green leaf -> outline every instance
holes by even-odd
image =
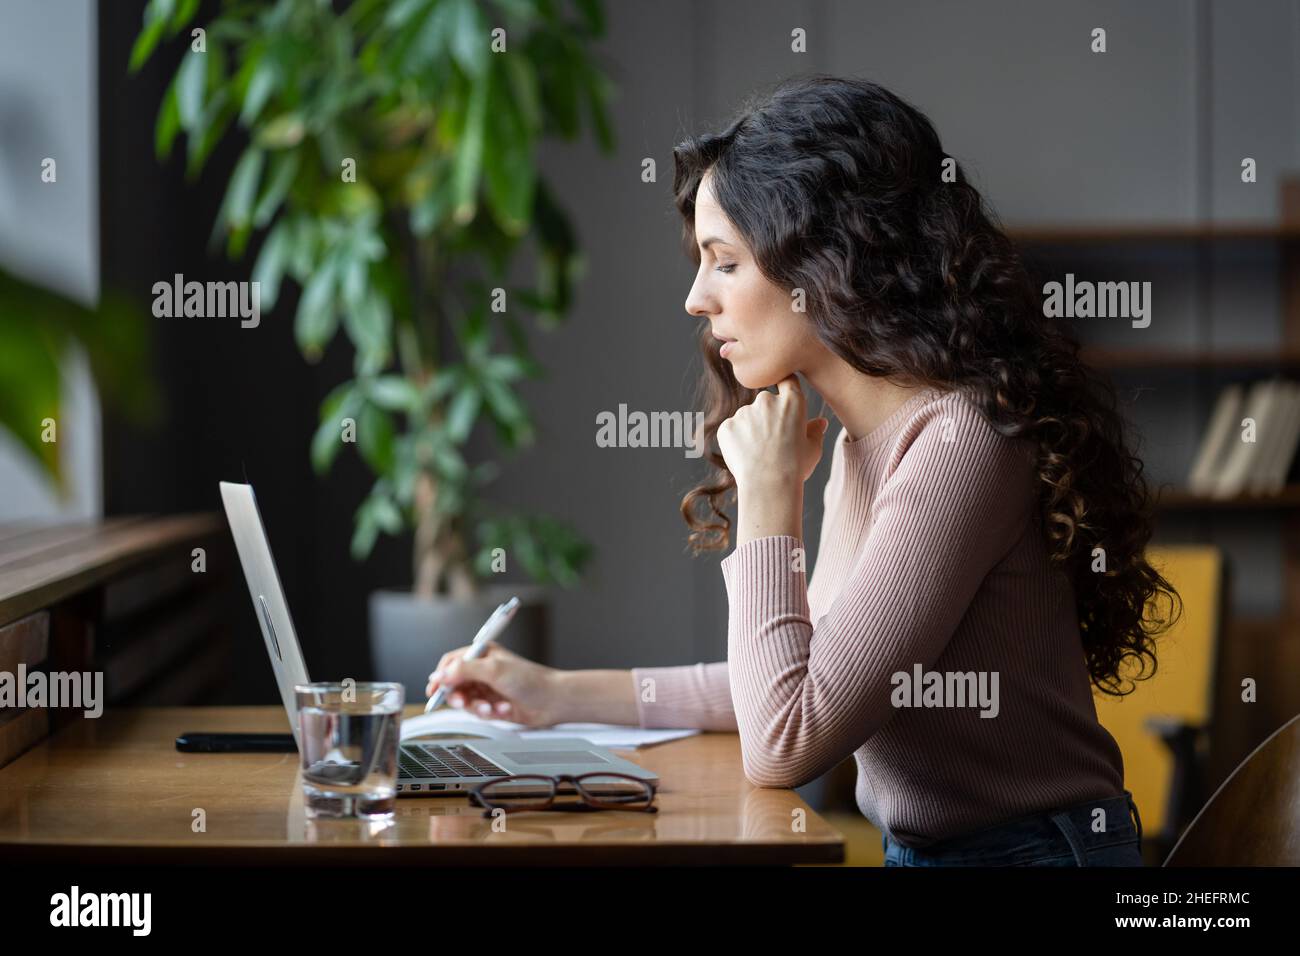
[[[545,567],[535,540],[521,521],[517,526],[512,538],[512,550],[529,575],[535,579],[543,578],[545,571]]]
[[[528,139],[533,139],[541,132],[543,125],[543,117],[535,65],[526,58],[516,55],[505,55],[504,62],[513,104],[521,119]]]
[[[277,86],[278,76],[275,62],[264,56],[259,61],[253,72],[244,95],[239,118],[241,125],[249,127],[257,118]]]
[[[361,400],[352,382],[345,382],[333,390],[322,403],[320,422],[311,442],[311,459],[313,467],[319,475],[328,471],[342,446],[342,419],[355,418]]]
[[[259,284],[260,301],[262,309],[268,312],[273,308],[278,298],[279,290],[287,259],[289,242],[289,230],[285,222],[281,221],[271,230],[261,248],[250,279]]]
[[[494,414],[504,423],[515,429],[528,426],[529,422],[526,408],[512,390],[498,382],[490,380],[483,382],[483,392]]]
[[[223,229],[229,232],[228,253],[232,258],[241,255],[251,231],[251,210],[264,163],[264,153],[254,147],[248,147],[234,169],[224,198],[215,220],[211,240],[215,245]]]
[[[176,75],[177,101],[180,124],[192,136],[202,115],[207,71],[207,54],[197,52],[191,48],[185,55]]]
[[[124,414],[143,422],[150,417],[158,397],[147,372],[148,339],[145,312],[137,301],[126,299],[110,289],[104,292],[93,309],[0,270],[0,425],[11,432],[18,445],[31,454],[36,464],[58,484],[60,477],[58,451],[68,436],[67,428],[77,425],[60,417],[68,348],[75,342],[81,345],[90,362],[91,371],[106,407],[113,405]],[[55,441],[45,441],[43,420],[48,417],[55,420]]]
[[[384,491],[377,491],[372,492],[370,500],[372,515],[376,525],[383,531],[392,535],[400,534],[404,526],[404,521],[401,512]]]
[[[478,305],[468,310],[456,327],[456,336],[471,366],[486,359],[490,345],[489,332],[483,309]]]
[[[292,229],[288,236],[289,271],[303,282],[317,264],[318,229],[317,220],[305,216],[293,219]]]
[[[350,546],[350,551],[353,558],[358,561],[366,559],[372,551],[378,535],[379,529],[372,511],[368,506],[368,502],[363,502],[356,515],[354,532]]]
[[[458,481],[468,473],[468,468],[463,458],[455,447],[444,441],[435,444],[433,448],[434,462],[438,469],[440,476],[450,481]]]
[[[133,45],[128,68],[131,73],[137,72],[149,58],[160,40],[167,25],[167,18],[159,14],[159,4],[154,0],[146,6],[144,16],[145,26]]]
[[[367,402],[362,407],[358,418],[357,439],[358,452],[376,474],[381,475],[387,474],[393,465],[395,429],[389,414],[372,403]]]
[[[387,363],[389,357],[392,325],[391,307],[386,299],[377,293],[366,296],[357,306],[345,306],[343,316],[344,328],[358,352],[358,357],[364,366],[377,370]]]
[[[155,127],[155,153],[160,160],[170,155],[175,138],[180,129],[180,121],[176,89],[176,81],[174,77],[168,86],[161,104]]]
[[[54,332],[42,329],[37,321],[25,320],[11,321],[6,315],[6,322],[0,325],[0,422],[49,477],[61,485],[59,443],[43,441],[44,420],[48,418],[55,421],[55,438],[67,441],[67,426],[60,415],[61,367],[67,338]]]
[[[333,299],[335,286],[336,268],[333,259],[326,261],[314,274],[303,292],[295,318],[295,336],[300,349],[309,359],[317,359],[337,330],[338,316]]]
[[[538,243],[541,248],[537,261],[539,292],[545,305],[542,316],[544,324],[553,324],[560,314],[568,309],[571,296],[570,284],[574,276],[581,268],[581,261],[578,256],[576,236],[567,216],[555,201],[544,181],[539,181],[534,212]]]
[[[271,219],[284,200],[297,174],[300,163],[300,155],[297,151],[276,153],[272,159],[266,185],[253,213],[253,225],[258,228],[263,228]]]
[[[542,377],[543,371],[535,361],[528,357],[528,337],[522,325],[515,316],[507,312],[500,316],[511,344],[517,356],[528,366],[527,373],[530,377]],[[526,309],[538,309],[535,295],[527,290],[511,290],[511,302],[524,305]]]
[[[480,391],[467,383],[452,399],[448,411],[446,425],[449,436],[453,442],[459,444],[466,440],[476,419],[481,401]]]
[[[492,74],[489,70],[474,85],[471,92],[466,122],[458,147],[452,174],[453,219],[459,224],[463,225],[471,221],[475,214],[477,202],[477,191],[482,168],[483,151],[486,132],[486,122]]]
[[[200,4],[200,0],[181,0],[180,6],[176,10],[171,19],[169,34],[174,35],[192,19],[197,12]],[[166,5],[172,5],[173,0],[166,0]]]
[[[422,7],[426,8],[433,0],[401,0],[391,5],[386,12],[383,23],[387,27],[398,29],[404,28],[412,18]]]
[[[504,91],[494,87],[490,115],[490,142],[485,154],[485,171],[486,193],[490,208],[503,231],[512,236],[523,236],[529,225],[529,215],[533,206],[537,171],[531,151],[531,140],[519,127],[513,104],[506,99]]]
[[[541,368],[536,363],[522,357],[513,355],[495,355],[487,359],[479,368],[481,375],[503,382],[508,382],[527,377],[536,377]]]
[[[395,440],[394,453],[394,466],[392,476],[393,494],[398,504],[407,509],[413,507],[415,485],[420,469],[415,452],[416,442],[414,436],[408,433],[400,436]]]
[[[487,25],[473,0],[443,0],[452,5],[453,21],[451,40],[451,51],[457,62],[467,74],[477,80],[484,76],[488,63],[488,58],[492,53],[489,47],[490,38]]]
[[[262,150],[250,146],[243,153],[232,174],[225,198],[226,218],[233,227],[240,228],[248,225],[251,220],[253,206],[265,161],[265,155]]]
[[[345,260],[343,267],[342,292],[345,305],[353,309],[361,303],[367,291],[368,283],[368,264],[366,260],[357,255],[353,255]]]
[[[442,189],[429,190],[411,210],[410,221],[412,231],[419,237],[425,237],[431,234],[443,221],[449,209],[448,197],[446,191]]]
[[[420,403],[420,394],[418,388],[406,378],[398,375],[388,375],[374,378],[367,387],[367,398],[385,410],[414,413],[418,410]]]
[[[536,23],[540,13],[550,19],[554,18],[554,11],[549,9],[550,5],[549,0],[540,4],[533,0],[496,0],[497,6],[501,7],[509,16],[517,20],[521,26]]]
[[[553,583],[568,587],[577,583],[581,571],[589,563],[593,548],[565,524],[547,516],[508,516],[482,521],[479,526],[478,540],[482,549],[477,560],[489,556],[493,547],[506,547],[531,578],[540,583],[549,584]]]
[[[580,86],[574,67],[570,61],[571,52],[565,44],[557,42],[547,44],[544,48],[547,52],[547,70],[542,79],[543,100],[548,103],[558,133],[565,139],[574,139],[580,131],[580,113],[579,106]]]
[[[301,113],[295,111],[283,114],[261,126],[256,135],[258,145],[271,149],[289,148],[298,145],[306,134],[306,124]]]
[[[451,35],[455,27],[455,7],[446,0],[439,0],[432,7],[425,10],[421,26],[417,29],[413,26],[409,28],[410,41],[403,38],[399,39],[399,50],[403,51],[399,61],[403,72],[417,72],[439,64],[443,59],[451,41]]]
[[[193,177],[202,166],[229,126],[231,116],[228,110],[228,95],[226,89],[218,89],[206,105],[194,129],[189,131],[187,167],[187,175]]]
[[[463,378],[463,369],[459,366],[452,366],[443,369],[436,373],[426,385],[421,398],[421,410],[427,410],[441,401],[455,390]]]

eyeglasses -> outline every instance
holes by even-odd
[[[658,812],[653,803],[656,791],[655,784],[629,775],[614,773],[594,772],[577,775],[515,775],[497,778],[479,785],[468,793],[471,803],[485,808],[483,817],[491,817],[496,809],[511,812],[551,810],[581,812],[609,809]],[[560,783],[571,783],[574,789],[578,802],[555,802]]]

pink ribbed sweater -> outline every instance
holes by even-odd
[[[1097,720],[1077,623],[1073,584],[1051,566],[1034,504],[1035,475],[1029,444],[1000,435],[964,395],[926,388],[916,393],[869,434],[850,442],[842,429],[834,443],[820,546],[810,583],[792,551],[803,543],[786,535],[755,539],[734,550],[721,564],[729,601],[727,662],[633,669],[641,726],[739,730],[745,774],[756,786],[793,787],[811,782],[852,754],[857,764],[856,802],[866,816],[904,846],[918,847],[1056,806],[1117,795],[1124,789],[1119,747]],[[927,671],[984,673],[988,690],[997,672],[997,714],[982,718],[980,706],[897,707],[894,674]]]

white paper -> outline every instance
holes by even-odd
[[[576,737],[585,739],[598,746],[614,749],[634,749],[692,736],[701,732],[696,729],[650,729],[634,726],[588,723],[562,723],[546,729],[521,730],[518,735],[526,739],[554,737]]]
[[[458,709],[441,708],[429,714],[422,714],[402,720],[400,739],[404,741],[416,739],[425,740],[477,738],[482,739],[504,740],[517,739],[517,732],[523,725],[508,721],[484,719]]]
[[[485,719],[456,708],[440,708],[432,713],[419,715],[402,721],[401,736],[402,741],[476,738],[492,740],[566,738],[575,737],[585,739],[594,745],[614,749],[634,749],[692,736],[700,732],[694,729],[650,729],[633,726],[593,723],[561,723],[545,729],[529,728],[522,724],[498,719]]]

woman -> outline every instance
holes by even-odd
[[[705,432],[714,474],[681,503],[695,550],[727,548],[733,525],[721,506],[734,491],[736,547],[721,564],[729,601],[727,662],[627,670],[556,672],[496,647],[479,661],[464,661],[462,648],[443,657],[429,684],[453,687],[452,704],[531,725],[573,720],[740,731],[745,774],[758,787],[796,787],[818,778],[852,753],[857,763],[857,804],[883,831],[887,865],[1141,865],[1140,828],[1116,743],[1097,720],[1090,686],[1118,695],[1122,662],[1156,665],[1153,636],[1171,623],[1143,616],[1153,596],[1177,602],[1177,594],[1143,557],[1152,526],[1141,462],[1130,452],[1112,388],[1079,362],[1077,342],[1059,321],[1047,318],[1017,254],[920,112],[869,82],[817,76],[788,81],[718,134],[689,140],[675,149],[675,195],[691,257],[699,266],[685,309],[700,318],[708,395]],[[806,586],[802,535],[803,487],[821,457],[828,418],[807,419],[801,375],[838,417],[815,574]]]

